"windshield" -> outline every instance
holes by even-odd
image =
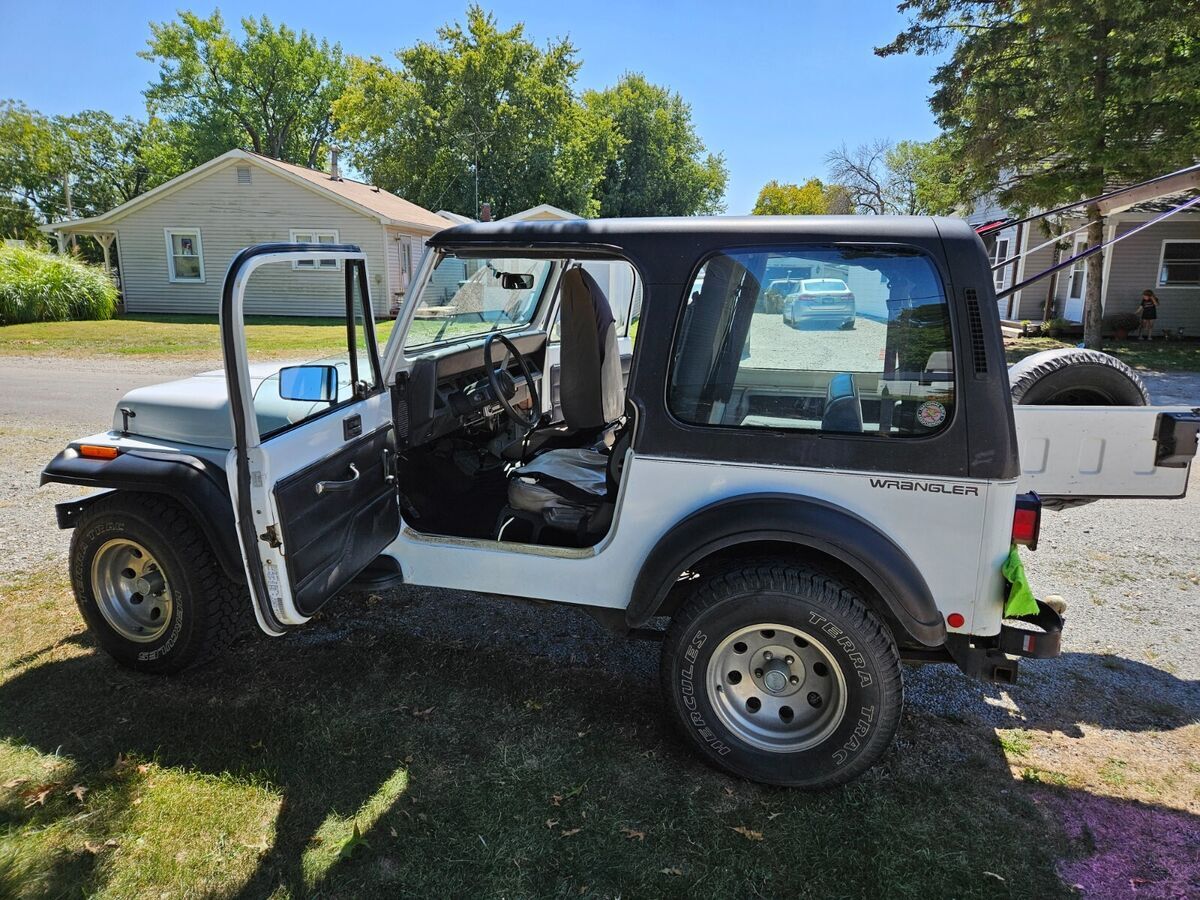
[[[514,258],[461,258],[448,254],[436,265],[419,298],[405,341],[406,348],[520,327],[529,323],[535,313],[551,265],[551,261]]]

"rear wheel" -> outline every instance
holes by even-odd
[[[858,776],[882,757],[894,737],[903,703],[902,680],[898,654],[891,633],[855,592],[824,575],[796,566],[767,563],[736,568],[708,577],[674,618],[664,642],[661,675],[669,707],[688,741],[711,763],[733,774],[765,783],[815,789],[843,783]]]
[[[227,578],[204,537],[182,507],[159,495],[117,492],[88,508],[72,535],[70,569],[77,605],[100,646],[120,664],[147,672],[172,673],[216,656],[249,621],[249,601],[244,587]]]

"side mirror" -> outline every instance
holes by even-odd
[[[337,370],[335,366],[327,365],[302,365],[282,368],[279,374],[279,391],[281,399],[311,402],[331,402],[337,399]]]
[[[502,288],[506,290],[528,290],[533,288],[534,284],[534,278],[532,274],[501,272],[500,275]]]

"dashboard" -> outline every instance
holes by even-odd
[[[469,342],[432,350],[416,359],[410,372],[398,375],[393,395],[394,414],[400,436],[404,437],[403,423],[407,422],[407,444],[411,447],[429,443],[461,429],[495,432],[507,422],[501,405],[493,396],[484,363],[484,337]],[[533,380],[541,382],[546,338],[544,333],[509,336],[528,362]],[[509,399],[515,405],[526,403],[531,399],[530,387],[515,360],[510,360],[508,373],[513,393]]]

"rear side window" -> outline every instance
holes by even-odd
[[[690,286],[673,353],[667,400],[672,414],[686,423],[718,427],[784,429],[814,432],[910,437],[934,434],[952,419],[955,397],[953,359],[949,313],[941,280],[931,260],[915,248],[798,245],[778,248],[728,251],[707,259]]]

